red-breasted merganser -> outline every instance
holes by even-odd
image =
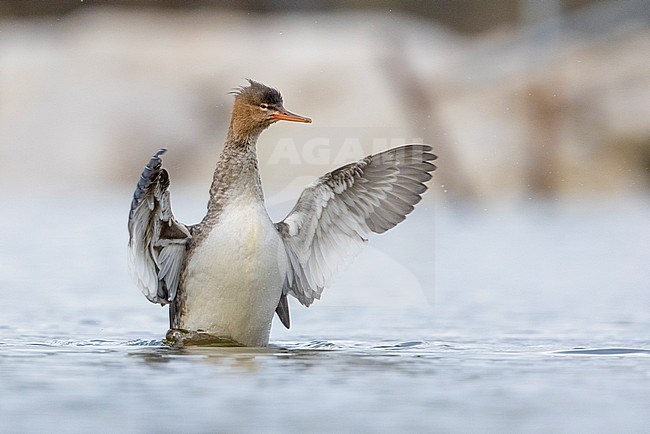
[[[431,162],[436,159],[428,145],[406,145],[367,157],[339,168],[318,178],[304,190],[294,208],[283,221],[274,224],[266,211],[256,155],[256,143],[259,136],[270,125],[280,120],[309,123],[311,119],[286,111],[279,91],[249,79],[250,86],[237,89],[227,138],[214,173],[206,215],[200,223],[189,227],[174,219],[171,207],[168,172],[162,166],[163,148],[150,159],[136,187],[129,215],[129,264],[135,282],[150,302],[170,305],[170,330],[167,337],[191,343],[222,341],[248,346],[267,346],[274,311],[286,327],[290,325],[288,295],[294,296],[303,305],[308,306],[317,299],[337,268],[363,247],[370,232],[382,233],[404,220],[420,200],[435,167]]]

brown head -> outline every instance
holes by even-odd
[[[236,95],[232,113],[229,135],[233,138],[238,139],[244,139],[257,136],[265,129],[272,124],[281,120],[307,123],[311,123],[311,119],[287,111],[283,106],[283,100],[280,92],[261,83],[252,80],[248,80],[250,85],[246,87],[241,87],[231,92]]]

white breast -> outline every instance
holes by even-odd
[[[196,331],[201,330],[217,336],[229,338],[248,346],[267,346],[273,315],[279,300],[287,268],[287,258],[282,241],[262,203],[242,199],[232,202],[223,210],[221,218],[193,254],[187,266],[184,288],[186,296],[186,313],[181,319],[181,328]]]

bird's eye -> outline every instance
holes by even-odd
[[[260,103],[260,108],[266,110],[267,110],[269,106],[267,105],[269,104],[263,103],[261,105]]]

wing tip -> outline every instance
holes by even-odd
[[[278,317],[285,328],[290,329],[290,314],[288,302],[287,295],[283,293],[280,298],[279,302],[276,308],[276,312]]]

